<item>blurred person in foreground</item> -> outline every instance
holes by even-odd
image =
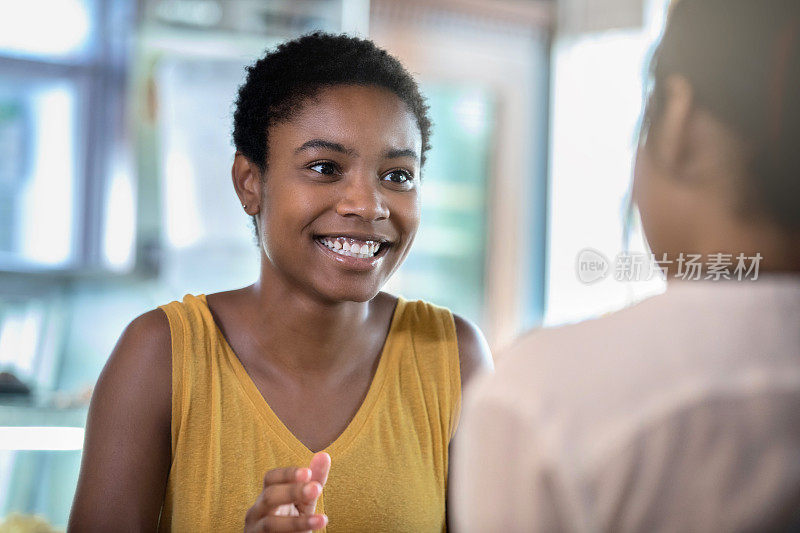
[[[480,331],[446,309],[421,301],[407,301],[380,290],[407,255],[420,222],[421,171],[429,145],[430,125],[426,104],[414,80],[397,59],[368,40],[318,32],[282,44],[249,67],[234,110],[232,181],[243,208],[255,221],[261,264],[259,280],[246,288],[206,295],[190,295],[137,317],[123,334],[100,377],[91,402],[80,477],[69,523],[71,531],[281,532],[298,531],[442,531],[445,527],[449,445],[460,411],[461,383],[491,359]]]
[[[673,6],[664,35],[651,64],[652,86],[635,171],[634,194],[652,252],[663,262],[670,280],[666,293],[604,318],[527,335],[498,360],[497,375],[479,379],[467,393],[464,416],[454,453],[453,514],[458,531],[752,531],[787,530],[800,526],[800,64],[800,3],[795,0],[681,0]],[[682,254],[762,256],[759,279],[715,280],[709,265],[697,281],[675,281],[673,274]]]

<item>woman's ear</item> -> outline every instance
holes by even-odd
[[[664,109],[656,125],[657,130],[652,137],[652,153],[657,164],[663,167],[669,175],[682,176],[686,167],[691,145],[690,127],[695,104],[693,90],[687,79],[678,75],[672,75],[665,80],[666,90],[666,100]]]
[[[244,209],[247,214],[252,216],[258,214],[260,210],[261,174],[257,166],[246,158],[240,151],[236,152],[231,172],[233,184],[237,194]]]

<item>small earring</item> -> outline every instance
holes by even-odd
[[[243,209],[247,210],[245,209],[247,209],[247,205],[246,204],[242,204]]]

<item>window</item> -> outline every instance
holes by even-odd
[[[124,88],[125,36],[132,21],[131,3],[93,0],[30,0],[4,3],[0,10],[0,271],[119,269],[131,264],[133,246],[133,187],[130,174],[121,163],[122,92]],[[104,209],[109,202],[116,205]]]
[[[554,326],[600,316],[662,291],[665,284],[657,277],[630,281],[615,279],[614,260],[621,254],[647,254],[647,248],[639,225],[628,220],[632,166],[643,98],[643,83],[650,51],[662,25],[666,7],[666,0],[648,0],[648,23],[645,27],[579,35],[561,39],[554,48],[551,172],[549,199],[548,295],[545,325]],[[602,259],[607,266],[602,278],[593,281],[581,280],[576,270],[577,262],[584,252]],[[627,244],[624,238],[626,231],[630,235]]]

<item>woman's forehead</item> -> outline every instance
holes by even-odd
[[[325,88],[305,100],[290,117],[269,129],[270,148],[300,146],[313,139],[324,139],[352,149],[366,151],[372,147],[379,150],[394,149],[413,149],[419,156],[421,148],[421,135],[415,116],[402,99],[387,89],[370,86],[346,85]]]

